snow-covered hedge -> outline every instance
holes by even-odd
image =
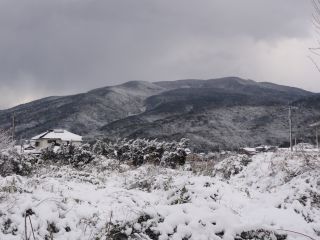
[[[15,174],[25,176],[31,173],[32,167],[32,165],[38,160],[34,157],[29,155],[21,155],[19,154],[15,151],[9,151],[5,153],[0,153],[0,176],[7,176]]]
[[[0,176],[6,176],[15,174],[24,176],[30,174],[33,170],[46,164],[63,165],[70,165],[76,168],[81,168],[93,162],[101,157],[105,157],[119,163],[127,163],[135,166],[139,166],[146,163],[151,163],[168,167],[174,168],[185,163],[187,154],[186,151],[188,140],[183,139],[179,142],[160,142],[156,140],[146,140],[144,139],[128,140],[123,139],[116,142],[108,142],[98,141],[92,146],[88,144],[84,144],[79,146],[71,145],[63,145],[59,147],[51,146],[42,150],[40,155],[19,154],[13,150],[9,150],[2,153],[0,151]]]
[[[175,141],[171,142],[162,142],[155,140],[151,140],[141,139],[131,140],[124,139],[114,142],[105,142],[98,140],[93,146],[93,151],[95,154],[102,155],[108,158],[116,159],[122,162],[130,162],[134,165],[137,166],[141,165],[145,163],[152,163],[169,167],[174,168],[179,165],[184,165],[186,160],[187,153],[186,152],[188,143],[188,139],[182,139],[178,142]]]
[[[43,149],[41,153],[40,158],[44,160],[54,161],[60,164],[69,164],[77,168],[81,167],[93,161],[95,157],[94,153],[93,153],[89,144],[84,144],[79,146],[71,145],[63,145],[59,148],[55,150],[54,146]]]
[[[0,153],[2,153],[13,148],[14,144],[14,142],[9,130],[0,129]]]
[[[230,177],[239,173],[252,161],[251,157],[250,157],[246,155],[239,154],[236,154],[228,156],[215,166],[213,171],[213,175],[215,176],[219,176],[225,179],[230,179]]]

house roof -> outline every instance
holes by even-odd
[[[82,141],[82,136],[78,135],[62,129],[55,129],[53,130],[49,130],[32,138],[32,140],[47,139],[60,139],[63,141]]]

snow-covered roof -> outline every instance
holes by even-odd
[[[62,129],[56,129],[52,130],[49,130],[43,133],[32,138],[32,140],[47,139],[60,139],[63,141],[82,141],[82,136],[78,135]]]
[[[244,151],[250,152],[254,152],[257,150],[255,148],[251,148],[247,147],[248,148],[243,148]]]

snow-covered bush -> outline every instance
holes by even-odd
[[[29,239],[53,239],[59,240],[70,239],[169,239],[208,239],[265,240],[319,239],[320,234],[320,173],[319,152],[293,153],[283,150],[276,152],[259,153],[250,157],[229,152],[226,156],[218,155],[209,161],[217,161],[215,167],[221,170],[224,166],[226,171],[216,171],[229,179],[218,177],[212,174],[204,176],[182,168],[176,169],[163,168],[148,164],[135,168],[120,164],[127,167],[123,172],[112,166],[119,162],[99,155],[93,161],[83,167],[75,169],[72,165],[58,166],[51,164],[41,166],[35,175],[24,177],[16,176],[0,177],[0,240],[24,240],[26,232]],[[73,157],[75,149],[62,148],[63,153],[69,162],[69,152]],[[305,166],[304,154],[311,162]],[[35,238],[32,235],[31,222],[33,227]]]
[[[116,157],[117,143],[101,141],[102,140],[97,140],[93,146],[92,147],[92,151],[97,155],[101,155],[107,157],[111,159],[115,159]]]
[[[270,169],[273,176],[280,173],[282,174],[282,178],[284,182],[289,182],[296,177],[313,170],[320,170],[320,153],[316,151],[302,151],[292,152],[282,151],[278,151],[272,155],[272,158],[270,162]]]
[[[78,147],[74,147],[73,150],[73,154],[71,158],[70,159],[70,163],[75,167],[81,167],[93,161],[95,157],[91,150],[90,145],[86,144],[85,144]]]
[[[138,216],[135,220],[131,221],[124,222],[110,221],[107,222],[105,228],[102,229],[100,233],[97,234],[95,239],[101,239],[115,240],[138,239],[147,239],[158,240],[160,235],[158,231],[152,229],[164,220],[159,216],[152,216],[146,213],[142,212],[140,216]]]
[[[14,145],[14,142],[11,135],[10,135],[9,131],[1,129],[0,130],[0,152],[2,152],[12,149]]]
[[[71,162],[71,160],[75,154],[75,149],[77,148],[73,145],[62,145],[57,151],[53,151],[52,149],[53,154],[51,159],[53,159],[55,158],[61,162],[66,164]]]
[[[131,162],[134,166],[138,166],[147,163],[159,164],[170,167],[174,168],[178,165],[182,165],[186,162],[188,139],[182,139],[178,142],[161,142],[156,140],[138,139],[132,140],[122,139],[113,143],[111,142],[107,142],[97,141],[93,146],[93,152],[96,154],[100,154],[108,158],[114,158],[121,162]]]
[[[187,188],[185,187],[187,186],[183,186],[180,190],[179,188],[177,191],[176,190],[173,196],[173,200],[171,201],[171,205],[183,204],[186,203],[190,202],[190,196]]]
[[[73,166],[74,167],[81,167],[93,161],[95,157],[93,153],[89,144],[84,144],[79,146],[71,145],[63,145],[55,151],[54,146],[51,146],[42,150],[41,153],[40,158],[51,162],[54,161],[54,163],[61,164],[69,164]]]
[[[249,164],[252,160],[249,156],[245,155],[234,154],[229,156],[224,159],[214,167],[213,175],[216,176],[220,176],[224,178],[225,179],[230,179],[230,177],[239,173]]]
[[[15,151],[11,151],[4,153],[0,153],[0,175],[3,176],[7,176],[15,174],[25,176],[29,175],[31,172],[33,167],[35,166],[34,163],[38,160],[32,156],[28,155],[21,155],[19,154]]]
[[[187,154],[186,154],[185,150],[181,148],[178,148],[171,152],[167,151],[165,151],[161,160],[161,163],[164,163],[164,165],[169,166],[173,168],[176,168],[177,165],[181,165],[180,166],[185,164]]]
[[[9,131],[4,130],[0,129],[0,174],[1,176],[5,176],[13,174],[23,175],[27,175],[30,173],[31,169],[29,162],[28,156],[22,156],[17,153],[14,149],[14,142],[11,135],[10,135]]]
[[[54,146],[52,146],[54,145],[50,146],[41,150],[40,158],[44,160],[52,160],[57,158],[57,155],[55,151],[54,150]]]
[[[285,240],[287,239],[287,235],[285,234],[280,234],[275,232],[262,229],[257,230],[245,231],[240,234],[237,235],[235,239],[236,240]]]

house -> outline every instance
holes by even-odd
[[[49,130],[43,133],[32,138],[31,140],[36,148],[36,149],[40,149],[48,147],[53,145],[55,146],[59,146],[63,144],[69,145],[67,144],[80,145],[82,142],[82,136],[78,135],[62,129],[52,129],[54,130]]]
[[[258,153],[265,152],[275,152],[277,149],[277,147],[273,146],[257,146],[259,147],[252,148],[246,147],[248,148],[242,148],[238,151],[242,154],[250,155],[254,155]]]
[[[242,154],[251,155],[255,155],[257,152],[255,148],[251,148],[247,147],[248,148],[241,148],[239,152]]]

